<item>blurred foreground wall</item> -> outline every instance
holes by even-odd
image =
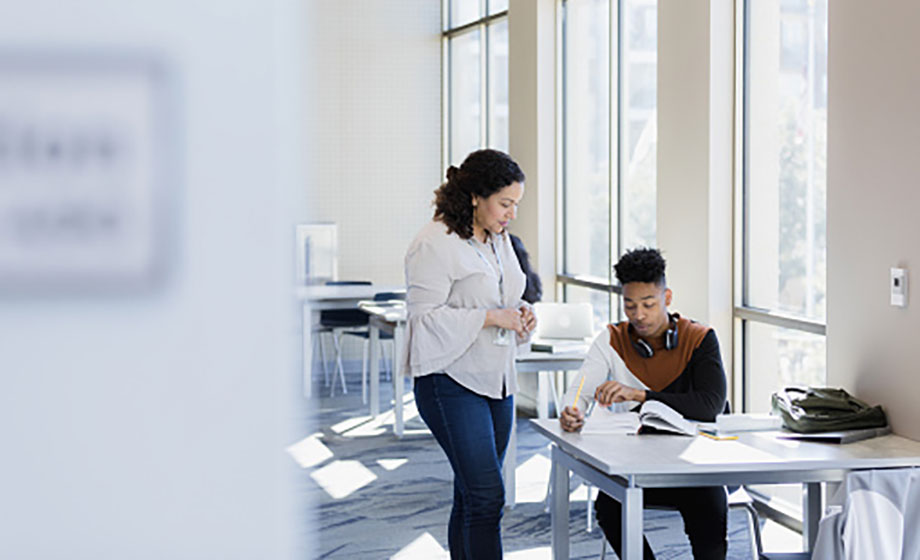
[[[299,311],[290,294],[293,278],[293,226],[308,213],[302,159],[308,148],[302,111],[309,62],[304,49],[305,13],[299,2],[280,0],[37,1],[25,3],[3,0],[0,21],[0,558],[306,558],[306,508],[293,493],[294,466],[284,451],[303,416],[299,396]]]

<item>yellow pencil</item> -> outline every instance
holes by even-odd
[[[573,410],[577,410],[577,406],[584,384],[586,376],[586,374],[583,376],[576,393],[573,405]]]
[[[699,435],[715,440],[738,440],[738,435],[728,436],[720,436],[711,434],[703,431],[698,431]]]

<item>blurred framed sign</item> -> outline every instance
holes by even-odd
[[[164,209],[171,187],[166,138],[173,116],[168,110],[167,81],[163,67],[150,58],[106,53],[75,55],[0,51],[0,291],[13,292],[131,291],[151,286],[163,275],[165,242]]]

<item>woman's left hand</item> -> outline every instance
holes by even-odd
[[[522,319],[522,323],[525,331],[529,333],[535,329],[537,322],[536,317],[531,308],[527,306],[520,307],[520,311]]]

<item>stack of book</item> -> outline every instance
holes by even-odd
[[[738,414],[719,414],[716,419],[715,426],[718,431],[723,432],[771,431],[772,430],[779,430],[782,426],[782,421],[781,417],[763,413],[740,413]]]

